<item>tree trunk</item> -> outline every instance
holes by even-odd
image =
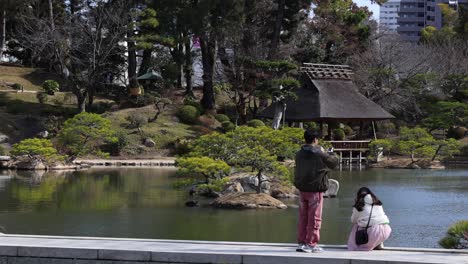
[[[3,57],[3,54],[6,49],[6,10],[4,10],[0,9],[0,62]]]
[[[260,194],[261,192],[261,186],[263,181],[262,180],[262,171],[264,170],[259,170],[258,174],[257,175],[258,183],[257,190],[257,194]]]
[[[94,85],[91,86],[93,87],[89,87],[88,92],[89,90],[88,95],[88,104],[87,108],[89,112],[90,111],[92,110],[92,106],[94,101],[94,97],[96,92],[96,89]]]
[[[54,14],[53,9],[53,0],[48,0],[49,10],[49,17],[51,29],[53,31],[55,31]]]
[[[282,117],[283,119],[283,113],[285,108],[285,104],[281,102],[276,102],[275,105],[275,112],[272,124],[272,128],[276,130],[280,128]]]
[[[176,64],[177,71],[177,75],[176,86],[177,89],[182,88],[183,84],[182,86],[182,71],[183,65],[181,64]]]
[[[214,73],[215,69],[216,47],[216,41],[214,37],[210,36],[206,33],[203,33],[200,38],[200,43],[202,56],[203,74],[203,80],[204,84],[203,91],[203,96],[201,102],[202,106],[207,110],[213,110],[215,107],[215,99],[213,85]]]
[[[152,50],[150,49],[145,49],[143,52],[143,54],[141,64],[138,73],[138,75],[142,75],[148,72],[149,69],[151,64]]]
[[[440,144],[437,149],[431,160],[432,161],[434,161],[438,155],[442,147],[442,144]]]
[[[128,31],[127,35],[128,41],[127,39],[128,59],[128,71],[129,87],[132,88],[137,88],[139,87],[139,83],[138,83],[136,70],[137,66],[136,55],[136,45],[134,39],[134,34],[133,21],[129,18],[129,23],[131,26],[129,30]]]
[[[184,41],[185,49],[184,58],[185,56],[184,68],[184,72],[186,84],[186,95],[192,97],[194,96],[193,91],[192,82],[193,62],[191,50],[191,39],[187,35]]]
[[[86,112],[86,102],[87,92],[83,93],[79,92],[74,94],[77,96],[78,107],[79,113]]]
[[[271,60],[277,59],[278,55],[278,51],[280,42],[280,34],[282,30],[282,22],[284,17],[285,1],[286,0],[277,0],[278,4],[278,6],[275,23],[274,29],[271,40],[270,47],[268,55],[268,59]]]

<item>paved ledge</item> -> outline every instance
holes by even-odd
[[[31,264],[54,263],[77,264],[97,264],[178,263],[254,264],[266,263],[271,264],[388,264],[409,264],[415,263],[438,264],[444,263],[451,264],[468,264],[468,250],[418,249],[388,248],[384,250],[368,252],[355,252],[347,251],[344,246],[335,245],[325,246],[325,252],[317,254],[296,253],[294,244],[288,244],[229,242],[195,241],[165,240],[135,239],[76,237],[35,236],[29,235],[8,235],[0,235],[0,264]]]

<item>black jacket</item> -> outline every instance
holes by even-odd
[[[318,192],[319,185],[324,172],[325,174],[328,169],[333,169],[338,163],[337,157],[333,154],[329,154],[325,152],[321,146],[317,145],[303,145],[300,151],[296,153],[295,164],[295,171],[294,184],[300,191],[305,192]]]

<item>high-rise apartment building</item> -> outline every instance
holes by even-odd
[[[456,9],[460,5],[468,5],[468,0],[401,0],[400,7],[397,20],[398,24],[397,32],[401,35],[404,40],[413,41],[418,41],[420,37],[420,33],[423,28],[427,26],[433,26],[439,29],[443,26],[443,18],[438,4],[443,3],[449,4],[452,8]]]
[[[398,24],[397,20],[400,7],[400,0],[389,0],[389,1],[385,3],[380,6],[379,20],[380,28],[385,31],[396,32],[397,32]]]

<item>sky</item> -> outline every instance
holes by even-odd
[[[371,4],[371,1],[369,0],[352,0],[359,6],[367,6],[373,13],[373,18],[376,20],[380,19],[379,18],[379,6],[376,4]]]

